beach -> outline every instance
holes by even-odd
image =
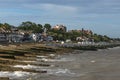
[[[48,63],[46,63],[44,62],[48,59],[51,60],[56,57],[55,56],[59,54],[63,54],[63,52],[67,52],[71,51],[71,50],[59,48],[50,46],[46,46],[45,44],[35,43],[27,43],[23,44],[12,44],[0,45],[0,80],[28,80],[26,79],[39,73],[41,74],[46,73],[47,73],[47,70],[36,70],[42,67],[47,68],[47,67],[51,67],[52,65]]]
[[[48,73],[44,75],[37,75],[32,79],[35,80],[40,80],[38,79],[43,80],[119,80],[120,78],[120,60],[119,56],[120,58],[119,51],[120,53],[120,48],[118,47],[115,48],[107,49],[96,51],[78,51],[78,50],[73,52],[69,54],[66,54],[62,55],[61,60],[59,61],[55,61],[50,64],[53,64],[58,66],[56,67],[47,69],[49,73]]]
[[[9,77],[10,79],[11,80],[119,80],[120,78],[120,57],[119,53],[120,51],[120,47],[115,47],[113,48],[104,49],[100,49],[97,51],[88,51],[78,50],[64,51],[60,53],[50,52],[49,54],[45,55],[42,54],[35,57],[36,60],[32,60],[31,63],[35,63],[33,64],[16,64],[13,66],[17,68],[30,69],[35,71],[27,71],[27,73],[24,69],[25,72],[20,71],[8,72],[0,72],[0,77],[3,77],[3,74],[8,76],[4,76],[5,77]],[[39,64],[47,64],[43,66],[42,66]],[[45,71],[42,73],[38,71],[40,71]],[[31,61],[27,60],[26,62],[30,62]],[[38,65],[33,65],[36,64]],[[25,61],[24,59],[23,61]]]

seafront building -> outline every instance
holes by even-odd
[[[60,30],[64,32],[68,31],[67,30],[67,27],[63,25],[57,25],[55,26],[51,29],[56,30]]]

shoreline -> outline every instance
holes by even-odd
[[[15,45],[11,45],[11,44],[7,46],[0,46],[0,70],[3,71],[1,70],[5,71],[8,70],[13,71],[18,70],[23,70],[18,68],[15,69],[15,70],[12,68],[11,70],[9,65],[21,64],[23,65],[30,64],[34,64],[29,62],[30,61],[36,61],[36,57],[39,56],[47,56],[48,58],[52,58],[56,57],[54,56],[55,55],[66,53],[71,51],[73,50],[68,49],[64,49],[60,48],[47,46],[43,44],[29,44]],[[42,66],[48,66],[50,65],[44,64],[39,64]],[[53,56],[49,54],[55,54],[53,55]],[[5,68],[6,65],[6,70]],[[27,71],[26,69],[25,71]],[[25,61],[27,62],[24,62]]]
[[[29,79],[36,80],[51,80],[49,79],[54,80],[80,80],[78,79],[85,80],[99,80],[97,79],[104,80],[119,80],[120,78],[119,72],[120,68],[120,62],[119,64],[120,58],[119,59],[120,55],[119,54],[120,50],[120,46],[119,48],[109,49],[111,50],[105,49],[100,50],[102,51],[85,51],[81,52],[81,50],[75,50],[75,51],[70,53],[70,54],[67,53],[60,56],[59,59],[61,61],[56,61],[56,59],[54,59],[55,61],[50,64],[56,63],[54,64],[58,66],[56,66],[52,68],[47,68],[48,73],[42,75],[40,74],[34,76],[29,78]],[[50,61],[48,60],[48,62],[52,62]]]
[[[11,72],[15,73],[13,72],[19,71],[31,73],[39,73],[43,74],[48,72],[45,70],[39,70],[41,71],[34,70],[34,67],[48,67],[53,66],[48,63],[44,63],[49,60],[53,61],[51,60],[53,59],[58,55],[66,54],[67,52],[67,55],[75,50],[88,51],[90,50],[86,49],[76,48],[72,49],[74,48],[55,47],[57,46],[46,46],[46,44],[31,43],[27,43],[27,44],[14,45],[10,44],[6,46],[0,46],[0,71],[3,72],[1,71],[5,72],[6,71]],[[8,78],[10,77],[0,77],[0,80],[12,80]],[[91,50],[89,51],[94,51],[94,50],[89,49]],[[41,63],[36,63],[38,61]],[[38,58],[39,60],[36,59]]]
[[[33,62],[37,61],[36,58],[36,57],[45,56],[50,59],[54,58],[56,56],[54,55],[62,54],[66,52],[66,53],[72,50],[66,49],[65,49],[54,47],[47,46],[43,44],[36,44],[34,43],[30,44],[32,43],[28,44],[14,45],[12,45],[10,44],[6,46],[0,46],[0,71],[11,71],[9,72],[20,71],[30,72],[37,73],[46,73],[46,71],[42,70],[44,71],[38,71],[30,69],[26,69],[19,67],[12,67],[16,65],[28,66],[26,65],[31,66],[41,66],[45,67],[50,66],[50,65],[46,63],[44,63],[38,64]],[[5,80],[2,78],[4,77],[0,78],[1,79]],[[6,78],[4,79],[6,80]]]

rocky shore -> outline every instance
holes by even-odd
[[[80,80],[78,79],[85,80],[110,80],[105,74],[106,70],[109,76],[112,75],[111,80],[112,80],[117,74],[119,72],[115,71],[113,75],[111,72],[113,71],[107,71],[110,70],[117,70],[114,68],[117,68],[119,71],[119,67],[116,67],[117,66],[119,66],[119,51],[120,47],[117,47],[113,48],[113,46],[110,48],[98,48],[98,49],[93,51],[91,48],[91,47],[86,46],[77,48],[69,48],[53,46],[49,46],[45,44],[35,43],[27,43],[23,44],[15,44],[1,45],[0,48],[0,80],[51,80],[49,79],[56,80]],[[118,78],[114,80],[119,80],[117,75]],[[98,76],[102,76],[102,78],[100,77]],[[97,73],[100,72],[101,74]],[[116,65],[115,67],[114,64]],[[105,75],[100,75],[103,74]]]
[[[39,64],[37,62],[36,64],[37,58],[38,56],[38,58],[45,57],[49,59],[51,59],[55,57],[57,53],[58,54],[60,54],[71,51],[68,49],[63,49],[55,47],[50,47],[43,45],[45,44],[31,43],[27,43],[29,44],[25,44],[13,45],[11,44],[3,46],[4,45],[0,45],[0,73],[4,72],[8,72],[13,73],[17,71],[25,72],[34,73],[47,73],[47,71],[45,70],[38,71],[32,68],[37,66],[40,67],[45,67],[52,66],[48,63],[44,63],[44,58],[42,61],[42,58]],[[0,80],[9,80],[10,78],[6,76],[5,77],[0,75]]]

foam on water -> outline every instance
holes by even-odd
[[[46,58],[50,56],[51,57],[55,57],[55,54],[50,54],[47,56],[35,56],[38,58]]]
[[[68,69],[41,69],[47,71],[47,74],[59,76],[77,76],[76,73],[72,72]]]
[[[16,71],[14,73],[15,76],[20,77],[31,74],[28,72]]]
[[[97,61],[93,60],[89,62],[94,63]]]
[[[37,61],[21,61],[24,62],[32,62],[32,63]]]
[[[27,64],[29,65],[17,65],[13,66],[13,67],[26,69],[36,69],[34,70],[40,69],[44,69],[54,67],[56,65],[50,65],[49,67],[45,66],[37,66],[31,65]]]
[[[87,75],[91,72],[87,72],[75,73],[75,72],[68,69],[50,69],[46,70],[47,72],[47,74],[58,76],[63,76],[66,77],[64,76],[69,77],[78,77]]]
[[[115,47],[111,48],[107,48],[110,50],[113,50],[120,49],[120,47]]]
[[[47,56],[35,56],[38,58],[45,58],[49,56]]]
[[[51,59],[43,58],[41,59],[35,59],[38,61],[51,62],[64,62],[69,61],[73,61],[73,59],[65,58],[55,59]]]
[[[55,57],[55,54],[51,54],[48,56]]]
[[[12,67],[14,67],[26,69],[34,69],[32,68],[36,69],[34,68],[39,68],[39,66],[29,65],[30,64],[26,65],[16,65]]]
[[[1,71],[0,73],[0,77],[8,77],[12,79],[15,78],[25,77],[26,76],[35,75],[35,73],[26,72],[20,71],[8,72],[10,71]]]

